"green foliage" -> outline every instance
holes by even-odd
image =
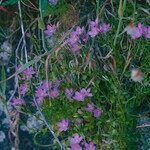
[[[4,2],[0,5],[5,6],[12,5],[16,4],[19,0],[8,0]]]

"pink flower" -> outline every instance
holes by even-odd
[[[28,86],[25,82],[25,84],[21,84],[19,88],[20,94],[25,95],[26,93],[29,89],[28,90]]]
[[[78,91],[75,92],[75,96],[73,98],[78,101],[85,101],[83,100],[87,97],[91,97],[92,95],[92,93],[90,93],[90,89],[87,89],[87,90],[83,88],[78,92]]]
[[[98,108],[94,110],[93,113],[95,118],[99,118],[102,112],[100,108],[99,110]]]
[[[147,37],[149,40],[150,36],[150,26],[145,26],[147,27],[143,27],[143,33],[146,39]]]
[[[136,39],[142,36],[143,30],[142,29],[143,27],[141,23],[139,23],[137,27],[135,26],[130,26],[132,25],[128,26],[127,25],[126,31],[127,29],[127,34],[129,34],[130,35],[132,39]]]
[[[39,105],[42,104],[43,101],[46,96],[48,96],[46,87],[45,89],[41,86],[39,86],[36,90],[36,95],[35,93],[37,102]]]
[[[13,98],[11,101],[11,104],[14,106],[20,105],[24,105],[25,103],[23,99],[16,97],[17,98]]]
[[[98,35],[99,33],[99,28],[95,27],[94,27],[88,32],[88,36],[89,34],[92,38]]]
[[[135,82],[141,82],[144,78],[143,73],[138,69],[132,69],[131,72],[131,79]]]
[[[93,112],[94,108],[94,104],[92,103],[88,103],[86,109],[86,111],[91,112]]]
[[[59,90],[56,88],[55,88],[51,90],[49,95],[51,98],[55,98],[59,96]]]
[[[74,134],[72,138],[69,139],[70,143],[78,144],[82,141],[82,137],[80,136],[78,135],[80,134],[75,133],[77,134]]]
[[[65,93],[66,97],[70,100],[74,100],[72,98],[74,94],[74,93],[73,89],[65,89]]]
[[[35,72],[32,66],[23,71],[23,73],[26,79],[28,80],[32,78],[32,77],[35,73]]]
[[[67,119],[63,119],[63,120],[57,123],[58,129],[59,127],[59,132],[66,131],[68,130],[69,122],[69,120]]]
[[[91,21],[89,26],[90,30],[88,33],[88,36],[89,34],[92,38],[96,36],[100,33],[104,33],[108,32],[111,28],[109,24],[105,24],[105,23],[101,25],[99,25],[99,21],[98,17],[95,21]]]
[[[73,44],[70,48],[70,51],[73,53],[79,53],[81,48],[83,48],[78,44],[77,43]]]
[[[71,146],[70,150],[82,150],[82,148],[79,144],[75,143],[71,143],[70,146]]]
[[[96,150],[96,148],[93,142],[89,142],[91,143],[86,143],[85,146],[85,150]]]
[[[95,21],[91,21],[90,23],[90,27],[98,27],[99,25],[99,19],[97,18],[96,17]]]
[[[82,146],[81,148],[80,145],[79,145],[82,140],[82,137],[80,136],[76,133],[77,134],[74,134],[72,138],[69,138],[71,148],[69,149],[72,150],[82,150]]]
[[[72,32],[71,32],[70,36],[67,40],[67,43],[71,46],[78,42],[79,41],[79,37],[77,33],[74,31]]]
[[[83,87],[80,91],[81,93],[87,97],[92,97],[93,96],[92,93],[89,92],[92,90],[88,89],[87,90],[84,88]]]
[[[48,84],[46,80],[45,79],[42,83],[41,87],[40,85],[41,88],[46,90],[47,91],[52,88],[52,81],[48,81]]]
[[[76,31],[75,31],[77,35],[81,35],[84,31],[84,27],[80,28],[82,27],[77,26]]]
[[[49,25],[51,24],[47,25],[46,30],[44,32],[48,37],[52,36],[56,31],[56,27],[57,29],[56,25]]]
[[[105,33],[109,31],[111,29],[110,24],[103,23],[105,24],[100,25],[99,30],[100,33]]]

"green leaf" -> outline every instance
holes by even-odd
[[[4,6],[12,5],[18,2],[20,0],[8,0],[4,2],[3,1],[2,6]]]
[[[48,0],[39,0],[39,8],[42,14],[42,17],[45,12],[47,8],[47,4],[48,6],[47,1]]]
[[[44,30],[45,29],[45,25],[42,18],[41,17],[38,21],[38,25],[39,29]]]
[[[2,85],[1,86],[0,90],[0,94],[3,98],[7,97],[5,96],[6,88],[6,74],[4,66],[2,66],[1,75],[1,80],[4,81]]]
[[[36,60],[32,60],[28,62],[20,67],[20,68],[17,72],[18,74],[22,72],[30,66],[34,64]]]

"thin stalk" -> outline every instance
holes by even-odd
[[[119,21],[116,34],[115,37],[113,45],[115,46],[118,38],[119,37],[119,33],[121,28],[123,16],[124,10],[125,12],[126,4],[126,0],[124,0],[123,5],[122,7],[122,0],[120,0],[120,3],[118,11],[119,15]]]
[[[45,117],[42,112],[36,100],[35,99],[34,97],[33,99],[37,109],[39,112],[41,116],[41,117],[46,125],[53,136],[55,138],[61,149],[61,150],[65,150],[65,149],[58,138],[55,134],[50,124],[46,121]]]
[[[48,50],[46,47],[45,42],[44,31],[45,30],[41,29],[42,41],[42,45],[45,52],[49,51]],[[43,21],[42,7],[41,9],[42,3],[44,1],[40,0],[39,1],[39,7],[40,13],[40,17]]]
[[[18,2],[18,7],[20,20],[21,28],[23,40],[23,44],[25,56],[26,64],[28,61],[27,50],[26,46],[25,33],[24,28],[22,15],[21,6],[20,0]]]

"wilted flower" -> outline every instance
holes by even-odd
[[[59,132],[66,131],[68,130],[69,122],[69,120],[67,119],[63,119],[63,120],[57,123],[58,129],[59,127]]]
[[[35,73],[35,72],[32,66],[23,71],[23,73],[26,79],[28,80],[32,78],[32,77]]]
[[[49,3],[52,5],[56,5],[58,2],[58,0],[49,0]]]
[[[93,103],[88,103],[86,109],[86,111],[91,112],[93,112],[94,108],[95,107]]]
[[[20,94],[25,95],[26,93],[29,89],[28,90],[28,86],[25,82],[25,84],[21,84],[19,88]]]
[[[93,142],[89,142],[91,143],[85,143],[85,150],[96,150],[96,147]]]
[[[139,69],[132,69],[131,74],[131,79],[136,82],[139,82],[143,80],[144,79],[143,74]]]
[[[83,123],[83,119],[76,119],[75,123],[78,125],[81,125]]]
[[[29,116],[28,120],[27,118],[27,123],[26,124],[27,128],[26,129],[31,133],[36,132],[34,131],[38,131],[37,130],[42,128],[44,124],[42,120],[36,118],[36,116]],[[24,128],[25,128],[25,127],[24,126]]]
[[[52,36],[56,31],[56,27],[57,29],[56,25],[49,25],[51,24],[47,25],[46,30],[44,32],[48,37]]]
[[[60,83],[61,81],[57,79],[53,85],[54,88],[58,88],[60,85]]]
[[[137,27],[133,25],[130,25],[126,27],[127,34],[129,34],[130,35],[132,39],[136,39],[142,36],[143,31],[142,27],[143,28],[142,24],[140,22]]]
[[[4,132],[2,131],[0,131],[0,142],[3,142],[6,137]]]
[[[97,109],[99,108],[95,109],[94,109],[93,113],[95,118],[101,117],[100,116],[102,112],[101,109]]]
[[[23,99],[16,97],[17,98],[13,98],[11,101],[11,105],[16,106],[20,105],[24,105],[25,103]]]
[[[74,100],[72,98],[74,94],[74,93],[73,89],[65,89],[65,93],[66,97],[70,100]]]
[[[9,118],[4,118],[2,121],[2,125],[7,128],[11,127],[10,126],[10,122],[11,122]]]

